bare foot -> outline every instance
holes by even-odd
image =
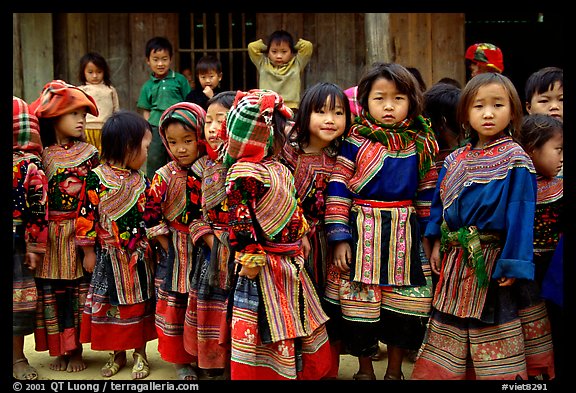
[[[68,363],[68,357],[65,355],[60,355],[62,356],[57,356],[51,363],[50,361],[49,367],[51,370],[58,371],[64,371],[67,369]]]
[[[83,360],[82,355],[82,351],[83,350],[79,349],[72,352],[69,359],[68,365],[66,369],[67,372],[78,372],[83,370],[87,368],[87,366]]]

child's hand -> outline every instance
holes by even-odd
[[[351,248],[348,242],[344,241],[337,244],[334,249],[333,263],[337,267],[343,272],[348,272],[350,269],[351,258],[352,258]]]
[[[203,92],[209,99],[213,97],[214,96],[214,92],[212,88],[210,86],[206,86],[205,88],[204,86]]]
[[[167,235],[158,235],[156,238],[156,239],[165,252],[168,252],[169,246],[169,240]]]
[[[38,265],[41,261],[43,257],[43,254],[39,254],[31,252],[30,253],[26,253],[25,258],[24,265],[26,265],[29,270],[34,270]]]
[[[440,247],[441,243],[439,239],[435,240],[435,241],[431,251],[429,259],[432,272],[438,275],[440,274],[441,267],[440,252]]]
[[[311,250],[311,245],[307,235],[302,238],[302,247],[304,259],[307,260]]]
[[[261,268],[260,266],[252,267],[247,267],[243,265],[239,273],[239,276],[244,276],[250,279],[255,279],[258,274]]]
[[[93,248],[84,247],[83,249],[84,253],[83,265],[84,269],[85,270],[89,273],[92,273],[94,269],[96,262],[96,255]]]

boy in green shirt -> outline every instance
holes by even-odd
[[[163,112],[172,105],[184,101],[191,89],[186,77],[170,68],[173,54],[173,48],[169,40],[163,37],[153,37],[147,42],[145,52],[147,64],[152,72],[149,79],[142,86],[137,105],[145,119],[150,123],[153,136],[152,143],[150,144],[146,166],[147,178],[152,179],[156,170],[168,162],[168,155],[160,137],[158,131],[159,120]]]

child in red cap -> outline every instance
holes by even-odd
[[[501,49],[494,45],[489,43],[477,43],[472,45],[466,50],[465,59],[469,61],[469,66],[471,73],[471,78],[478,74],[488,72],[493,72],[502,73],[504,69],[503,56]]]

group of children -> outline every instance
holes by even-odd
[[[82,343],[111,353],[100,375],[110,377],[127,365],[127,350],[133,350],[132,379],[150,376],[145,344],[157,338],[161,359],[173,364],[179,380],[199,379],[198,371],[235,380],[336,379],[341,353],[358,357],[356,380],[376,380],[372,362],[381,341],[389,348],[385,380],[404,379],[402,363],[408,351],[419,351],[410,379],[526,379],[542,376],[552,379],[560,375],[562,338],[561,303],[542,292],[548,280],[562,278],[552,256],[561,243],[562,177],[563,70],[550,67],[534,73],[526,84],[526,112],[511,81],[499,72],[476,74],[463,89],[441,82],[423,92],[411,70],[396,63],[375,63],[361,76],[352,103],[343,89],[332,83],[318,83],[291,101],[275,90],[263,88],[237,92],[217,91],[215,81],[201,88],[208,98],[205,104],[186,101],[191,85],[170,68],[171,46],[160,37],[150,40],[145,56],[153,74],[142,90],[138,104],[144,114],[115,109],[102,124],[99,148],[84,140],[88,113],[98,119],[100,108],[85,90],[58,80],[47,83],[38,99],[29,105],[14,96],[14,252],[13,375],[19,379],[37,379],[23,352],[23,337],[33,331],[37,349],[55,357],[49,368],[77,372],[87,368],[82,358]],[[285,37],[271,51],[284,51]],[[283,62],[296,61],[295,52]]]

